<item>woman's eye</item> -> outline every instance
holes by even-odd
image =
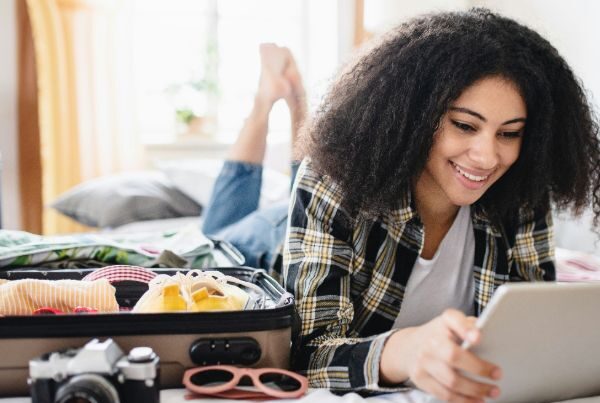
[[[509,131],[505,132],[500,132],[500,136],[502,137],[509,138],[518,138],[522,136],[522,131]]]
[[[467,124],[453,120],[451,120],[452,124],[456,127],[462,131],[466,132],[470,132],[475,131],[475,128]]]

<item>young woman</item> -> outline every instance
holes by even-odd
[[[432,14],[404,23],[344,71],[325,99],[306,135],[305,158],[299,169],[294,188],[284,255],[284,278],[287,289],[295,295],[302,328],[293,350],[293,367],[308,374],[312,386],[344,391],[384,391],[414,385],[441,399],[460,402],[479,402],[502,393],[493,383],[502,377],[501,368],[459,348],[465,338],[476,343],[481,336],[473,324],[499,285],[513,281],[555,280],[551,207],[579,210],[592,203],[597,225],[600,214],[600,150],[597,127],[581,86],[557,51],[536,32],[482,8],[465,12]],[[485,380],[474,380],[466,375],[478,375]]]

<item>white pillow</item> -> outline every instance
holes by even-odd
[[[194,160],[164,161],[157,163],[157,167],[165,174],[172,184],[185,194],[203,206],[206,207],[210,199],[215,182],[220,172],[224,161],[219,159],[206,159],[204,160]],[[263,168],[263,179],[259,207],[260,208],[279,202],[286,202],[289,200],[290,188],[290,180],[289,176],[269,168]]]

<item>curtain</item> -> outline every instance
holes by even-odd
[[[33,42],[27,7],[24,1],[16,1],[18,36],[18,158],[19,185],[20,193],[18,199],[21,217],[20,228],[33,233],[42,233],[42,212],[43,208],[41,179],[42,173],[40,150],[37,77]]]
[[[57,196],[83,181],[116,172],[141,167],[142,149],[134,123],[132,106],[134,97],[132,86],[131,47],[132,39],[129,8],[131,4],[126,0],[27,0],[33,35],[39,93],[38,98],[42,169],[43,232],[47,234],[76,232],[88,229],[58,214],[47,207]]]

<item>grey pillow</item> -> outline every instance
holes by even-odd
[[[131,222],[189,216],[199,216],[201,212],[201,206],[196,202],[174,187],[163,173],[154,171],[141,171],[143,172],[126,173],[108,176],[84,182],[59,196],[50,206],[61,213],[87,226],[106,228],[120,226]]]

